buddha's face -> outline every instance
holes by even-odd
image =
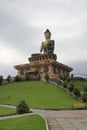
[[[48,32],[47,32],[43,35],[45,35],[45,39],[50,39],[51,38],[51,34]]]

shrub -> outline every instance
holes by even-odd
[[[59,79],[57,82],[57,84],[62,85],[63,83],[63,81]]]
[[[69,76],[67,76],[67,82],[70,82],[71,80]]]
[[[26,73],[25,78],[26,80],[30,80],[30,77],[28,73]]]
[[[10,82],[11,82],[11,76],[9,74],[7,77],[7,81]]]
[[[70,83],[68,88],[69,92],[73,92],[74,88],[74,84],[72,83]]]
[[[86,91],[87,93],[87,86],[84,86],[84,91]]]
[[[73,93],[78,97],[82,96],[81,95],[80,90],[78,88],[74,88],[74,89]]]
[[[67,80],[67,76],[63,76],[63,80]]]
[[[45,80],[48,81],[49,81],[49,75],[47,73],[45,76]]]
[[[2,84],[3,80],[3,76],[1,74],[0,76],[0,86]]]
[[[29,107],[23,99],[23,102],[22,100],[16,108],[17,110],[17,114],[21,114],[28,113],[30,109],[29,108]]]
[[[87,102],[87,92],[84,92],[82,96],[82,98],[83,102]]]
[[[39,73],[38,79],[41,80],[41,77]]]
[[[15,80],[17,82],[21,81],[21,79],[18,75],[17,77],[16,75]]]
[[[63,76],[61,75],[60,74],[60,79],[63,80]]]
[[[68,86],[67,81],[64,81],[63,86],[65,88],[69,87]]]

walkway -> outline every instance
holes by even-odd
[[[38,114],[46,118],[49,126],[50,130],[87,130],[87,110],[77,110],[71,111],[73,110],[69,110],[63,111],[65,110],[61,111],[47,110],[35,109],[31,109],[32,112],[36,114]],[[5,107],[10,107],[10,106],[6,106],[5,104]],[[1,120],[3,117],[0,117]],[[15,107],[12,106],[14,109]]]
[[[73,110],[69,111],[71,110],[64,111],[60,111],[46,110],[35,110],[35,109],[32,111],[43,116],[45,116],[48,122],[48,124],[50,128],[50,130],[87,130],[87,110],[81,110],[71,111]]]

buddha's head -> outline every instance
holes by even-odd
[[[50,39],[51,37],[51,32],[47,29],[44,33],[45,39]]]

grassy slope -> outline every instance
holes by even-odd
[[[46,83],[38,81],[30,81],[28,82],[23,82],[13,83],[5,85],[0,86],[0,103],[9,104],[16,104],[20,102],[18,101],[24,100],[28,103],[30,107],[37,108],[60,108],[58,109],[65,108],[71,108],[73,103],[80,102],[76,100],[73,97],[68,94],[63,90],[56,86],[49,83]]]
[[[74,83],[76,88],[79,88],[80,91],[83,91],[85,86],[87,86],[87,81],[83,81],[77,80],[72,83]]]
[[[0,116],[12,114],[15,114],[16,112],[16,110],[14,109],[2,107],[0,107]]]
[[[37,115],[32,115],[30,116],[24,117],[11,119],[7,119],[3,121],[2,119],[0,122],[0,130],[46,130],[45,123],[44,119],[41,117]]]

